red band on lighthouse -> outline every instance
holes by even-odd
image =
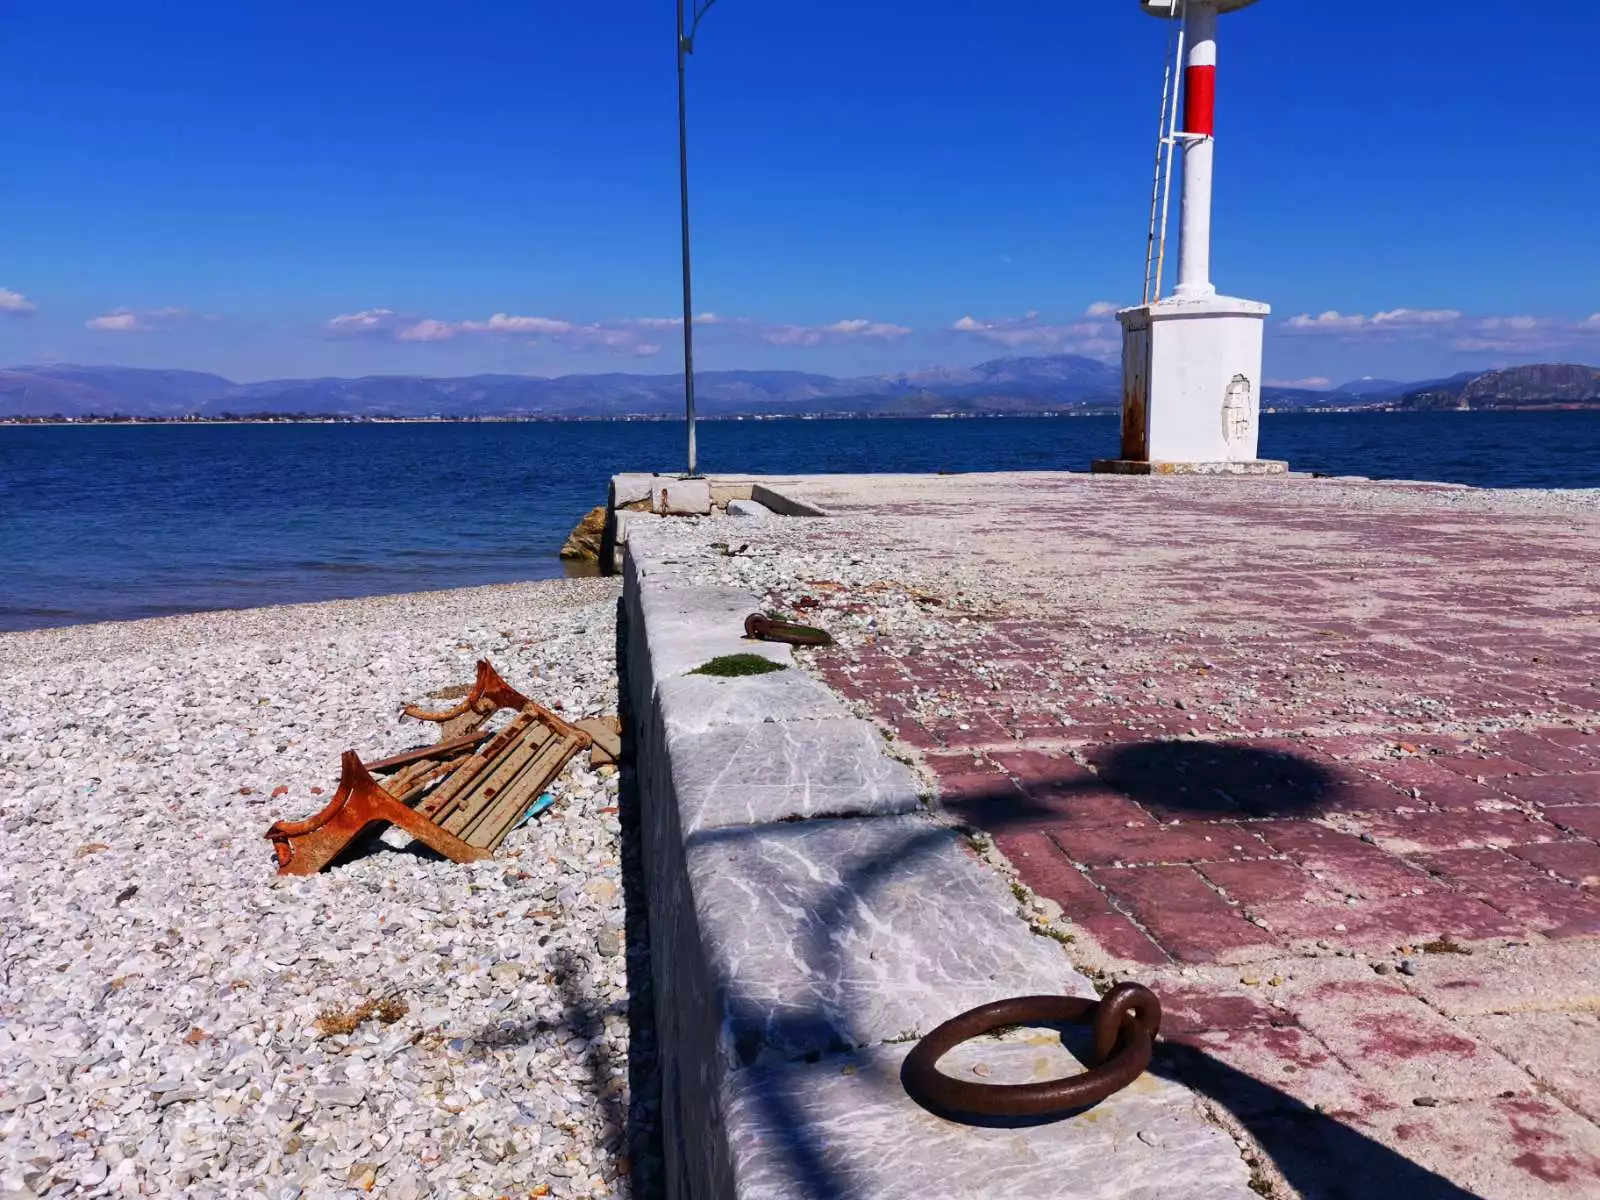
[[[1216,67],[1212,65],[1192,65],[1187,68],[1185,78],[1185,100],[1184,129],[1186,133],[1210,137],[1214,136],[1215,112]]]

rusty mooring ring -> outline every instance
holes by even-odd
[[[1130,1084],[1148,1069],[1161,1019],[1161,1005],[1156,995],[1142,985],[1122,982],[1098,1001],[1074,997],[1028,996],[983,1005],[945,1022],[921,1040],[903,1063],[902,1084],[914,1101],[935,1112],[1005,1117],[1035,1117],[1062,1113],[1096,1104]],[[1036,1084],[987,1084],[958,1080],[938,1070],[937,1062],[957,1045],[1004,1027],[1055,1022],[1087,1025],[1093,1029],[1092,1069],[1080,1075]]]
[[[745,623],[746,636],[755,640],[802,646],[832,646],[835,640],[826,631],[813,627],[775,619],[756,613],[747,617]]]

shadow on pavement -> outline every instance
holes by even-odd
[[[1284,1179],[1306,1200],[1372,1200],[1376,1197],[1402,1197],[1406,1200],[1479,1200],[1478,1196],[1414,1162],[1327,1113],[1323,1113],[1197,1049],[1182,1044],[1160,1043],[1150,1072],[1189,1087],[1227,1111],[1252,1136]]]
[[[1238,743],[1203,741],[1148,741],[1116,744],[1089,754],[1098,772],[1100,782],[1130,797],[1153,815],[1167,820],[1289,817],[1310,815],[1324,808],[1341,786],[1334,774],[1318,763],[1295,754]]]

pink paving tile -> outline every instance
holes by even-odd
[[[1581,771],[1593,765],[1593,759],[1582,751],[1561,745],[1543,736],[1545,730],[1504,732],[1484,739],[1485,747],[1489,753],[1526,763],[1539,773],[1555,773]],[[1550,730],[1552,734],[1561,730]]]
[[[1403,795],[1401,802],[1419,803],[1444,808],[1472,808],[1487,804],[1503,803],[1503,796],[1488,786],[1444,768],[1433,761],[1422,759],[1395,759],[1362,765],[1362,771],[1400,790]]]
[[[1097,746],[1087,753],[1105,783],[1126,794],[1157,815],[1170,819],[1221,819],[1240,814],[1259,816],[1312,811],[1337,784],[1327,764],[1299,754],[1285,752],[1276,744],[1246,740],[1188,741],[1148,741]]]
[[[1431,761],[1440,768],[1469,779],[1489,781],[1499,780],[1508,777],[1529,776],[1537,773],[1531,765],[1501,754],[1493,754],[1483,750],[1480,743],[1473,749],[1463,754],[1441,754]]]
[[[1209,962],[1222,960],[1246,950],[1258,950],[1268,946],[1269,937],[1208,886],[1191,867],[1106,868],[1095,872],[1095,879],[1127,907],[1141,926],[1152,933],[1159,945],[1176,960],[1186,962]]]
[[[1591,937],[1600,933],[1600,895],[1547,877],[1528,880],[1503,881],[1473,888],[1475,896],[1525,926],[1527,930],[1555,939]]]
[[[1251,915],[1266,921],[1272,936],[1280,942],[1297,943],[1328,941],[1342,948],[1382,954],[1398,948],[1447,936],[1459,941],[1476,941],[1525,933],[1525,925],[1476,898],[1436,887],[1424,894],[1339,906],[1319,906],[1294,902],[1261,904],[1251,907]]]
[[[1553,827],[1532,820],[1517,811],[1480,812],[1464,811],[1374,814],[1360,818],[1359,823],[1386,849],[1402,853],[1520,844],[1553,839],[1562,836]]]
[[[1410,895],[1430,888],[1426,874],[1410,866],[1402,859],[1358,838],[1311,822],[1295,821],[1274,821],[1251,826],[1269,845],[1313,871],[1327,884],[1345,894],[1371,899]]]
[[[1057,843],[1070,859],[1087,867],[1100,867],[1126,863],[1178,863],[1267,856],[1265,845],[1247,829],[1235,823],[1194,823],[1130,829],[1089,828],[1055,830]]]
[[[1600,840],[1600,804],[1592,805],[1565,807],[1551,811],[1548,815],[1550,821],[1567,831]]]
[[[1203,864],[1199,869],[1202,875],[1224,892],[1228,898],[1249,908],[1260,903],[1293,901],[1311,904],[1341,904],[1344,898],[1342,894],[1316,878],[1301,866],[1290,862],[1261,859]]]
[[[1346,982],[1311,989],[1290,999],[1288,1007],[1301,1026],[1317,1036],[1341,1061],[1366,1082],[1389,1093],[1446,1100],[1471,1100],[1531,1090],[1531,1080],[1496,1053],[1465,1034],[1456,1024],[1438,1014],[1401,986],[1376,979],[1366,984]]]
[[[1233,990],[1179,985],[1164,985],[1159,991],[1163,1012],[1160,1034],[1164,1040],[1177,1040],[1181,1035],[1295,1024],[1287,1011],[1264,1001],[1260,989]]]
[[[925,750],[941,748],[941,744],[927,728],[915,720],[904,718],[889,721],[890,729],[896,739],[915,748]]]
[[[1492,781],[1495,788],[1509,797],[1518,801],[1553,807],[1600,804],[1600,772],[1511,777]]]
[[[1064,753],[1025,749],[995,751],[988,756],[998,766],[1014,777],[1020,783],[1031,788],[1070,788],[1075,790],[1090,786],[1102,786],[1094,773]]]
[[[1032,784],[1020,787],[1011,775],[988,763],[975,763],[970,754],[926,755],[925,760],[938,777],[941,805],[965,822],[993,833],[1003,830],[1092,827],[1104,826],[1118,828],[1154,825],[1148,815],[1126,798],[1101,786],[1093,774],[1067,759],[1054,765],[1056,786]],[[1001,753],[992,759],[1015,766],[1018,755]]]
[[[1409,857],[1409,861],[1432,874],[1457,883],[1466,883],[1483,880],[1515,880],[1535,878],[1540,874],[1526,862],[1505,850],[1494,848],[1472,848],[1417,854]]]
[[[1022,882],[1039,894],[1059,903],[1065,915],[1074,920],[1113,912],[1110,902],[1091,880],[1062,854],[1052,839],[1041,831],[1004,832],[995,837],[995,844],[1016,869]]]
[[[1017,870],[1021,881],[1036,892],[1061,906],[1065,918],[1113,957],[1141,964],[1156,965],[1169,961],[1166,955],[1122,913],[1114,911],[1108,899],[1091,880],[1063,856],[1052,840],[1038,831],[997,834],[996,845]]]
[[[929,718],[923,722],[930,733],[943,745],[954,748],[963,747],[978,747],[998,744],[1003,745],[1015,742],[1011,730],[997,720],[986,715],[973,714],[967,716],[948,718]]]
[[[1487,1098],[1429,1108],[1406,1106],[1371,1115],[1362,1125],[1373,1136],[1394,1147],[1403,1158],[1455,1181],[1461,1188],[1392,1190],[1393,1177],[1374,1179],[1374,1190],[1346,1193],[1351,1196],[1439,1196],[1553,1200],[1590,1200],[1600,1192],[1600,1130],[1553,1100],[1515,1095],[1511,1098]]]
[[[1573,883],[1550,878],[1539,867],[1516,856],[1520,853],[1556,850],[1565,845],[1591,846],[1587,843],[1553,843],[1547,846],[1513,847],[1509,853],[1498,850],[1460,850],[1417,856],[1416,862],[1448,880],[1464,895],[1486,904],[1531,931],[1557,938],[1589,936],[1600,931],[1600,895],[1586,893]]]
[[[1073,923],[1108,955],[1137,964],[1154,966],[1165,964],[1171,961],[1166,953],[1129,919],[1119,914],[1107,914],[1083,918]]]
[[[1254,1131],[1263,1117],[1296,1114],[1313,1108],[1327,1113],[1362,1112],[1387,1106],[1383,1096],[1348,1069],[1315,1036],[1292,1024],[1176,1031],[1169,1037],[1164,1026],[1157,1062],[1168,1064],[1177,1078],[1244,1121]]]
[[[1574,728],[1560,728],[1539,731],[1540,737],[1556,745],[1576,752],[1600,766],[1600,732]]]
[[[1600,887],[1600,844],[1590,841],[1570,841],[1510,847],[1510,853],[1573,884],[1588,887]]]

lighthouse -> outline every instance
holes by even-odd
[[[1128,474],[1272,474],[1287,471],[1286,463],[1258,459],[1264,327],[1271,308],[1265,303],[1220,294],[1212,280],[1211,245],[1219,18],[1250,6],[1256,0],[1140,0],[1144,11],[1169,22],[1171,35],[1151,217],[1144,303],[1117,313],[1123,332],[1123,402],[1120,458],[1095,462],[1095,471]],[[1174,155],[1182,158],[1177,279],[1171,296],[1162,296]]]

